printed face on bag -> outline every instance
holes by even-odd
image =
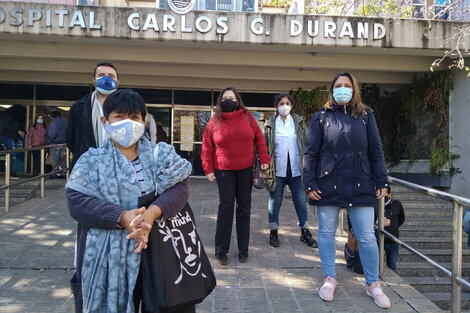
[[[196,235],[195,227],[191,217],[187,211],[185,215],[180,213],[168,220],[168,224],[165,224],[165,221],[159,220],[157,224],[159,228],[159,232],[164,235],[163,242],[172,244],[175,252],[180,262],[181,273],[175,280],[175,284],[177,284],[183,279],[184,273],[186,273],[191,276],[195,276],[200,272],[201,266],[200,259],[202,248],[201,243]],[[199,273],[204,277],[206,277],[204,273]]]

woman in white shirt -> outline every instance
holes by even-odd
[[[298,218],[298,224],[301,229],[300,240],[309,246],[315,248],[317,247],[317,242],[313,239],[308,227],[307,205],[305,192],[303,187],[302,176],[303,156],[307,131],[305,121],[298,115],[291,112],[294,100],[290,94],[280,94],[275,99],[274,104],[277,109],[277,113],[266,122],[264,131],[269,154],[271,158],[270,170],[268,170],[267,188],[270,193],[268,207],[269,219],[270,237],[269,244],[273,247],[279,247],[278,229],[279,227],[279,213],[282,202],[285,185],[288,184],[292,193],[292,198]]]

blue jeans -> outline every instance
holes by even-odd
[[[396,271],[396,263],[398,256],[399,249],[399,245],[396,243],[385,243],[384,246],[384,250],[386,254],[386,261],[387,267],[394,271]]]
[[[378,282],[379,270],[379,256],[377,243],[374,230],[374,207],[352,207],[347,209],[348,215],[350,219],[359,247],[360,258],[363,266],[365,278],[367,285]],[[335,265],[336,248],[335,237],[338,222],[338,218],[340,207],[324,206],[317,206],[319,227],[318,236],[318,245],[321,262],[325,277],[328,276],[336,278]]]
[[[276,230],[279,226],[279,214],[283,198],[284,189],[287,182],[291,190],[292,197],[298,219],[298,225],[302,228],[308,228],[308,223],[306,195],[302,185],[301,176],[292,177],[290,166],[288,165],[286,173],[286,177],[280,177],[276,176],[276,188],[274,192],[270,192],[270,195],[268,204],[269,226],[270,230]]]
[[[16,149],[15,139],[9,137],[3,136],[2,135],[3,142],[5,146],[6,150],[11,150]],[[11,153],[10,156],[10,173],[15,172],[15,163],[16,153]]]

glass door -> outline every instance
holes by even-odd
[[[193,167],[192,175],[200,176],[204,176],[204,172],[202,168],[202,163],[200,158],[202,145],[202,140],[204,132],[211,117],[211,107],[207,106],[174,106],[173,115],[173,125],[172,130],[173,134],[172,139],[172,144],[175,148],[178,154],[190,161]]]

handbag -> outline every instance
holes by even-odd
[[[208,258],[196,229],[195,218],[188,202],[175,217],[166,220],[158,219],[154,224],[149,235],[148,248],[142,251],[141,260],[142,298],[146,311],[153,312],[159,312],[164,309],[181,307],[187,305],[192,305],[202,302],[212,291],[216,285],[216,279]],[[151,193],[140,198],[138,207],[144,206],[148,207],[157,197],[156,193]],[[154,151],[154,158],[157,162],[158,149],[158,144]]]
[[[258,152],[257,153],[256,141],[255,143],[256,138],[255,137],[253,141],[254,151],[254,160],[252,176],[253,182],[253,186],[258,189],[262,189],[266,187],[265,181],[262,175],[261,165]],[[254,133],[255,133],[255,131],[250,120],[248,116],[245,111],[245,115]]]

